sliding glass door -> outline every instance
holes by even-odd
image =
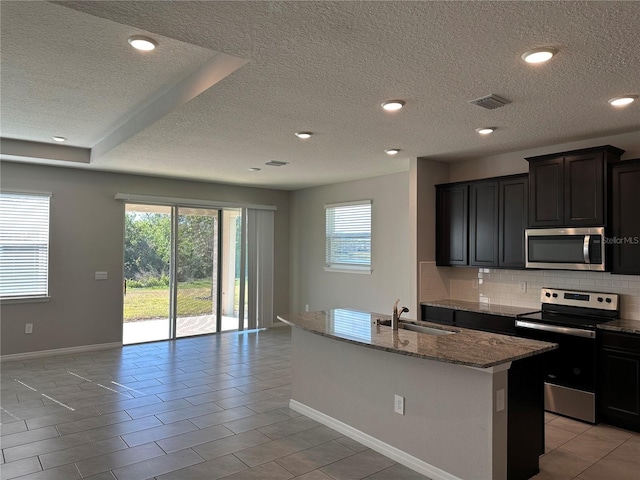
[[[171,284],[172,208],[168,206],[125,204],[124,281],[123,344],[171,339]]]
[[[128,202],[125,206],[123,344],[130,344],[228,331],[271,327],[273,319],[273,211],[269,209],[235,208],[212,208],[172,205],[149,205]]]
[[[221,211],[212,209],[177,207],[176,273],[176,336],[181,337],[218,332],[219,278],[218,246],[219,242],[219,220]]]

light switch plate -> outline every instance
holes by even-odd
[[[96,271],[95,274],[95,280],[107,280],[108,278],[108,272],[104,271]]]
[[[397,413],[401,415],[404,415],[404,397],[396,394],[394,400],[394,409],[395,413]]]

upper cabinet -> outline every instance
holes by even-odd
[[[624,151],[609,145],[599,147],[528,158],[529,164],[529,227],[560,227],[605,226],[607,222],[606,194],[607,178],[607,164],[618,161]]]
[[[527,226],[528,200],[528,176],[524,174],[458,184],[437,185],[436,244],[436,265],[466,265],[486,267],[523,268],[525,264],[524,249],[524,231]]]
[[[640,159],[618,162],[611,167],[611,223],[612,273],[627,274],[640,274],[640,225],[638,209],[640,205]]]
[[[469,186],[465,184],[454,184],[450,185],[436,185],[436,265],[468,265],[468,196]]]

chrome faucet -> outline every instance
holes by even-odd
[[[398,304],[400,300],[401,299],[397,299],[393,307],[393,311],[391,325],[393,331],[397,331],[399,327],[400,318],[402,314],[409,311],[410,310],[406,307],[401,307],[400,311],[398,311]]]

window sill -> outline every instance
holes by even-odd
[[[13,304],[34,303],[40,303],[49,302],[51,298],[50,296],[36,296],[32,297],[14,297],[0,298],[0,304]]]
[[[325,266],[324,269],[326,272],[343,273],[360,274],[369,275],[372,273],[372,269],[370,267],[340,266],[341,267],[333,266]]]

